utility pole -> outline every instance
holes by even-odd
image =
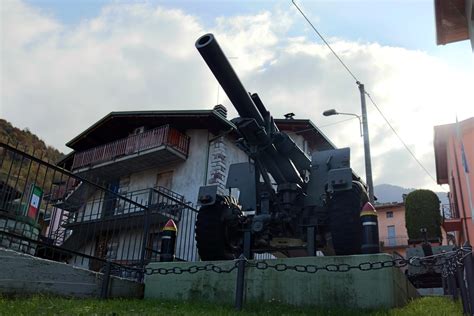
[[[363,131],[364,147],[365,165],[366,177],[366,181],[368,188],[369,199],[370,203],[374,204],[374,191],[372,175],[371,159],[370,148],[368,125],[365,91],[364,85],[358,81],[357,82],[360,91],[361,103],[362,123]]]

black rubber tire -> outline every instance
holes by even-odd
[[[354,181],[353,180],[352,189],[344,191],[334,192],[329,203],[329,211],[330,229],[332,237],[332,242],[336,255],[345,255],[360,254],[361,252],[362,236],[362,226],[360,222],[360,213],[362,208],[369,199],[366,190],[360,182]]]
[[[224,206],[217,202],[216,204],[208,206],[202,206],[198,213],[195,228],[195,236],[198,252],[201,260],[205,261],[228,260],[234,259],[234,255],[226,248],[226,241],[225,226],[222,219],[222,213]]]

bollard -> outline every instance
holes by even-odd
[[[443,275],[441,279],[442,281],[443,295],[448,295],[448,289],[447,278],[444,276]]]
[[[161,262],[167,262],[174,261],[175,246],[177,233],[177,229],[176,225],[171,218],[165,225],[162,231],[161,238],[160,261]]]
[[[380,253],[379,247],[378,224],[377,213],[375,209],[371,203],[367,202],[363,207],[360,216],[360,220],[362,227],[362,240],[361,253],[365,254]]]
[[[463,246],[462,248],[467,251],[467,252],[464,257],[463,262],[465,273],[466,282],[469,298],[469,304],[471,312],[471,315],[474,315],[474,273],[473,269],[474,269],[473,263],[472,252],[472,248],[468,241]]]
[[[243,305],[244,293],[245,274],[245,270],[246,258],[245,257],[242,253],[238,259],[236,283],[235,304],[235,309],[238,311],[242,310]]]
[[[103,299],[107,299],[108,297],[109,284],[111,268],[111,262],[109,261],[107,261],[105,266],[105,270],[103,273],[102,285],[101,290],[101,294],[100,298]]]
[[[458,299],[457,288],[456,279],[454,274],[449,274],[448,277],[448,283],[450,291],[450,295],[451,295],[453,300],[457,300]]]
[[[468,299],[468,295],[466,285],[464,279],[463,271],[464,271],[462,266],[458,266],[457,269],[456,273],[457,279],[459,286],[462,303],[463,309],[463,314],[465,315],[469,315],[470,313],[470,308]]]

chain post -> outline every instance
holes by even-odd
[[[244,294],[245,272],[245,268],[246,260],[245,255],[241,254],[237,262],[237,272],[236,283],[235,304],[235,308],[237,311],[241,311],[243,306]]]
[[[102,277],[101,295],[100,296],[101,299],[107,299],[108,297],[109,288],[109,284],[111,269],[111,263],[108,259],[105,266],[105,270]]]
[[[316,226],[308,226],[307,229],[307,250],[308,256],[316,256],[316,250],[317,252],[316,243]]]
[[[465,273],[466,282],[469,298],[469,304],[471,312],[470,315],[474,315],[474,268],[472,254],[472,248],[468,241],[462,247],[466,252],[463,257],[463,262]]]
[[[443,295],[448,295],[448,290],[447,277],[443,274],[445,273],[441,273],[442,287],[443,291]]]
[[[468,293],[465,282],[464,278],[464,274],[463,272],[464,270],[462,266],[458,266],[457,269],[456,273],[457,279],[459,285],[460,291],[461,301],[462,299],[463,311],[464,315],[469,315],[470,313],[470,309],[468,297]]]

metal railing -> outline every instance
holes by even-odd
[[[60,200],[60,205],[64,204],[63,210],[74,210],[65,215],[66,220],[64,224],[73,224],[84,223],[89,221],[109,219],[115,217],[143,216],[146,207],[153,213],[160,213],[174,220],[179,221],[185,200],[183,196],[166,188],[158,186],[154,188],[142,189],[129,192],[121,195],[121,196],[134,201],[139,202],[140,206],[133,205],[125,200],[115,197],[107,197],[100,195],[96,198],[92,198],[72,203],[64,203]]]
[[[159,253],[162,229],[167,220],[173,219],[178,227],[176,257],[181,260],[197,262],[198,258],[194,237],[194,227],[197,211],[191,203],[187,203],[182,195],[162,187],[149,188],[121,195],[106,182],[92,181],[40,159],[32,154],[13,146],[0,142],[0,169],[2,173],[0,191],[0,219],[6,223],[0,238],[0,245],[18,251],[26,251],[30,254],[52,260],[61,261],[99,272],[107,261],[134,269],[142,267],[151,261],[159,260]],[[34,204],[32,197],[33,188],[37,190],[39,195]],[[38,208],[30,213],[33,204]],[[135,277],[131,275],[120,275],[127,277]],[[41,248],[36,247],[41,243]]]
[[[395,247],[404,246],[408,246],[408,236],[396,236],[392,237],[380,238],[381,246],[384,248]]]
[[[72,170],[88,166],[92,166],[103,162],[112,161],[118,157],[122,157],[165,145],[173,148],[187,157],[189,149],[189,137],[168,125],[166,125],[148,131],[121,139],[83,151],[75,153],[72,166]]]
[[[458,210],[457,205],[456,203],[449,203],[447,204],[442,204],[441,207],[442,214],[443,218],[443,220],[450,219],[457,219],[459,218],[459,214]]]

